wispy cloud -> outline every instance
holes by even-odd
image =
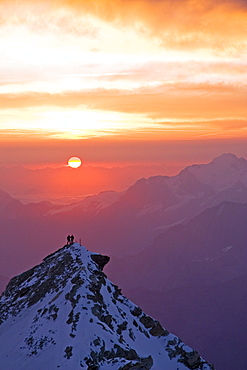
[[[192,0],[175,1],[169,0],[158,0],[160,1],[146,0],[142,1],[138,0],[125,1],[121,0],[108,1],[104,0],[83,0],[85,1],[58,0],[57,4],[61,6],[67,6],[78,11],[89,13],[106,21],[122,26],[130,26],[147,36],[158,36],[166,47],[187,49],[188,48],[212,48],[229,53],[237,52],[244,45],[246,45],[246,15],[247,9],[246,2],[241,0],[217,1],[200,0],[196,1]]]
[[[47,32],[85,35],[92,38],[97,38],[100,34],[98,24],[88,20],[86,16],[92,16],[118,28],[131,28],[145,37],[156,38],[161,45],[174,49],[198,49],[207,48],[230,55],[242,51],[246,44],[246,18],[247,10],[246,1],[236,0],[213,1],[209,0],[180,0],[176,1],[170,0],[127,0],[83,0],[79,1],[67,0],[57,0],[53,2],[43,1],[32,2],[28,0],[19,3],[13,0],[0,2],[3,10],[1,16],[1,24],[14,24],[18,26],[25,24],[34,32]]]
[[[107,111],[127,113],[144,114],[154,119],[170,118],[203,117],[231,117],[233,116],[241,118],[246,116],[246,104],[247,88],[244,86],[236,86],[223,83],[214,84],[206,83],[176,83],[162,84],[157,87],[149,87],[130,90],[110,89],[97,89],[81,91],[69,91],[58,94],[40,93],[35,93],[31,92],[27,93],[5,94],[0,94],[0,103],[2,108],[9,109],[16,109],[32,107],[57,107],[70,108],[76,110],[82,107],[93,110],[95,109]]]

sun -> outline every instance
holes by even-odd
[[[80,158],[76,157],[71,157],[68,161],[68,166],[72,168],[76,168],[80,167],[82,163]]]

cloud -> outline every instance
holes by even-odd
[[[61,1],[58,0],[58,4],[67,6],[73,9],[92,14],[108,22],[113,23],[119,26],[130,26],[147,36],[158,37],[165,47],[186,49],[191,48],[199,49],[208,47],[231,54],[240,50],[246,41],[246,15],[247,9],[246,2],[229,0],[228,1],[190,0],[161,0],[157,1],[149,0],[117,0],[107,1],[109,0]]]
[[[225,84],[211,84],[207,83],[195,84],[182,83],[174,85],[166,85],[155,88],[136,89],[135,91],[107,90],[102,89],[80,92],[69,92],[61,94],[54,94],[40,93],[1,95],[0,100],[2,109],[1,115],[8,114],[11,123],[13,115],[16,123],[26,111],[24,118],[33,117],[34,121],[30,124],[29,135],[25,135],[35,140],[41,138],[57,139],[74,138],[100,136],[112,136],[127,139],[162,139],[166,140],[216,137],[235,137],[242,138],[247,136],[247,123],[246,119],[247,113],[246,100],[247,90],[245,86],[238,87]],[[67,122],[74,122],[76,116],[79,120],[76,131],[71,134],[50,129],[33,131],[31,127],[35,127],[35,118],[44,117],[47,126],[46,118],[51,119],[59,125],[63,122],[64,127],[68,127]],[[90,127],[90,121],[86,120],[87,124],[87,130],[83,130],[83,115],[85,110],[86,117],[98,117],[102,124],[94,130]],[[23,140],[26,131],[20,131],[21,135],[17,135],[19,131],[1,130],[2,139],[10,138]],[[114,121],[109,129],[103,122],[108,122],[110,117]],[[8,116],[2,121],[7,123]]]
[[[14,1],[4,2],[0,1],[0,26],[12,26],[17,27],[20,29],[27,26],[31,32],[38,34],[48,33],[59,34],[72,34],[94,38],[98,37],[98,27],[95,26],[86,19],[82,17],[77,17],[72,9],[63,10],[60,6],[54,7],[50,6],[49,2],[43,2],[39,1],[31,2],[27,1],[21,2],[12,2]]]
[[[4,94],[0,95],[0,101],[2,109],[17,109],[31,107],[54,107],[62,107],[66,108],[77,109],[84,106],[85,108],[126,113],[131,113],[144,114],[153,119],[197,117],[206,117],[215,118],[224,117],[229,118],[233,116],[241,118],[246,116],[246,100],[247,90],[245,86],[236,86],[222,83],[212,84],[206,82],[204,83],[186,83],[166,84],[155,87],[142,88],[129,91],[113,89],[112,90],[98,89],[87,91],[74,92],[72,91],[59,94],[39,93],[11,94]]]
[[[85,33],[92,37],[97,37],[97,28],[93,24],[85,23],[86,16],[90,15],[112,24],[117,28],[123,28],[127,27],[134,28],[137,32],[145,37],[155,38],[162,45],[166,48],[177,49],[196,49],[209,48],[227,55],[239,53],[246,47],[246,22],[247,8],[246,1],[240,0],[221,0],[217,1],[209,0],[110,0],[74,0],[34,1],[27,0],[19,3],[15,1],[1,1],[3,10],[1,21],[12,22],[27,23],[32,25],[34,31],[40,30],[44,32],[46,28],[58,32],[76,33],[81,34]]]

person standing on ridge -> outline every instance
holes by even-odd
[[[74,241],[74,235],[71,235],[70,239],[71,243],[72,245]]]
[[[71,236],[69,234],[67,237],[67,245],[69,245],[71,240]]]

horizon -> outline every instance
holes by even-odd
[[[222,152],[221,154],[214,156],[209,159],[202,161],[193,162],[191,161],[187,163],[168,162],[164,161],[163,162],[147,163],[148,162],[133,163],[129,162],[125,163],[104,163],[100,162],[96,163],[86,163],[82,162],[78,167],[72,167],[68,164],[60,163],[55,163],[35,165],[29,164],[20,164],[12,165],[0,164],[0,168],[9,169],[22,168],[26,170],[34,171],[47,170],[60,170],[68,168],[71,171],[83,171],[84,168],[92,168],[113,169],[140,168],[150,168],[154,167],[158,169],[163,167],[167,169],[167,171],[180,171],[176,173],[178,174],[182,169],[195,165],[209,164],[215,159],[221,157],[225,155],[231,155],[239,159],[244,159],[246,160],[245,156],[239,156],[232,152]],[[173,174],[174,175],[166,175],[169,176],[177,176]]]
[[[159,176],[173,177],[178,175],[186,168],[197,165],[206,165],[210,163],[215,159],[226,155],[230,155],[239,159],[245,157],[239,157],[232,153],[221,153],[221,154],[207,161],[201,161],[184,164],[172,163],[142,164],[130,164],[124,165],[104,166],[103,164],[93,165],[82,164],[79,168],[72,168],[68,165],[47,166],[43,167],[19,165],[13,166],[0,166],[0,171],[2,179],[0,189],[22,202],[24,204],[35,203],[43,201],[48,201],[54,204],[65,205],[85,199],[86,197],[110,191],[119,192],[125,191],[139,180],[143,178],[147,179],[152,177]],[[73,178],[73,184],[70,184],[70,178]],[[21,177],[20,181],[15,180]]]
[[[114,168],[144,166],[159,166],[184,167],[193,164],[205,163],[209,162],[214,158],[224,153],[232,153],[239,157],[247,158],[247,152],[246,139],[207,141],[175,140],[169,141],[158,141],[152,142],[152,140],[143,142],[129,141],[104,142],[96,143],[89,141],[82,147],[78,139],[77,146],[68,145],[68,140],[62,141],[54,147],[49,141],[45,146],[33,144],[31,148],[25,146],[25,142],[16,144],[3,142],[0,148],[0,166],[8,168],[16,166],[20,166],[31,169],[70,167],[66,164],[70,157],[75,156],[79,157],[82,162],[81,167],[97,167]]]

